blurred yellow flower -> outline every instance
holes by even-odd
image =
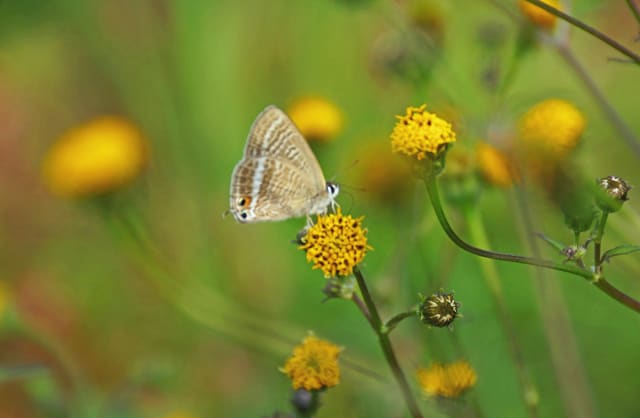
[[[320,97],[306,97],[298,100],[292,104],[288,110],[288,114],[305,138],[310,141],[314,141],[327,142],[332,140],[341,132],[343,124],[343,119],[342,114],[336,105]]]
[[[407,107],[405,116],[396,116],[398,120],[391,134],[391,143],[393,152],[403,154],[418,160],[423,160],[429,154],[434,157],[446,148],[447,144],[452,143],[456,141],[456,136],[450,123],[426,111],[426,104],[419,107]]]
[[[559,161],[564,159],[577,145],[585,128],[586,121],[582,113],[570,102],[559,99],[548,99],[535,105],[525,113],[521,119],[519,128],[523,151],[537,158],[543,158],[549,161]]]
[[[417,371],[417,377],[420,385],[424,393],[429,396],[438,396],[450,398],[457,397],[474,386],[477,380],[477,376],[475,371],[468,362],[462,360],[448,364],[442,364],[436,363],[427,368],[419,368]]]
[[[146,142],[141,132],[126,119],[106,115],[69,130],[59,138],[46,155],[43,164],[43,173],[44,181],[52,192],[60,196],[69,197],[77,197],[101,194],[118,188],[128,183],[138,176],[146,162],[147,156]]]
[[[364,217],[354,219],[351,215],[343,216],[339,207],[337,213],[318,216],[317,222],[309,228],[306,234],[301,240],[302,244],[299,248],[306,251],[307,262],[314,262],[313,269],[321,269],[326,277],[347,276],[353,272],[353,268],[363,260],[367,251],[372,248],[367,244],[366,229],[362,228],[362,221]]]
[[[366,191],[365,197],[370,197],[378,203],[391,206],[396,209],[398,202],[408,195],[412,188],[412,179],[410,167],[399,157],[390,153],[387,140],[381,141],[371,141],[357,150],[357,155],[361,155],[361,163],[357,166],[358,172],[358,184],[362,185]]]
[[[497,187],[508,188],[517,180],[514,175],[514,170],[505,154],[487,143],[481,141],[476,144],[476,161],[478,170],[482,178],[488,183]]]
[[[553,29],[556,23],[556,16],[537,6],[525,0],[519,0],[518,3],[521,10],[526,17],[535,25],[543,29]],[[560,9],[560,5],[558,0],[540,0],[543,2],[557,9]]]
[[[292,355],[287,361],[281,371],[291,378],[293,389],[318,390],[334,386],[338,384],[340,379],[340,371],[338,363],[338,357],[342,349],[330,342],[318,338],[311,334],[304,339],[301,345],[295,347]]]

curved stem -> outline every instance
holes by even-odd
[[[590,34],[621,53],[629,58],[636,63],[640,65],[640,55],[635,54],[635,53],[622,45],[605,34],[577,19],[565,13],[560,10],[549,5],[539,0],[526,0],[526,1],[535,5],[560,18],[566,21],[572,25]]]
[[[443,210],[435,178],[431,176],[425,176],[425,183],[427,187],[427,191],[431,199],[432,206],[441,225],[451,240],[461,248],[471,253],[482,257],[531,265],[567,272],[580,276],[588,280],[610,296],[619,302],[640,314],[640,301],[627,295],[616,288],[608,282],[601,276],[596,277],[593,273],[587,270],[572,266],[553,262],[553,261],[485,250],[474,246],[461,239],[453,230],[448,222]]]
[[[415,308],[408,311],[399,313],[394,316],[384,324],[383,328],[383,332],[388,334],[402,321],[405,319],[416,316],[416,310]]]
[[[452,228],[447,219],[442,206],[435,178],[428,176],[425,179],[427,191],[432,203],[433,208],[442,227],[451,240],[457,245],[463,249],[469,252],[482,257],[499,260],[538,266],[571,273],[588,279],[592,279],[592,275],[589,271],[580,269],[574,266],[555,262],[548,260],[540,259],[505,253],[490,251],[476,247],[468,243],[458,236]]]
[[[400,366],[392,346],[388,335],[383,332],[383,324],[380,317],[367,286],[364,278],[359,268],[355,266],[353,272],[356,279],[366,305],[370,314],[370,323],[377,336],[384,355],[399,386],[403,396],[413,418],[422,418],[422,415],[417,405],[405,376]]]
[[[632,1],[634,0],[626,0],[628,5],[639,24],[640,22],[640,8]]]

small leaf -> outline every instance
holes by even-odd
[[[640,245],[621,245],[608,250],[602,255],[602,260],[607,261],[611,258],[615,256],[625,255],[640,251]]]
[[[546,235],[541,233],[537,233],[536,235],[540,238],[542,239],[560,252],[562,253],[563,251],[566,247],[564,244],[554,240]]]

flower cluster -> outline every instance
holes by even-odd
[[[353,272],[353,268],[363,260],[367,251],[372,248],[367,244],[366,229],[362,227],[363,217],[355,218],[349,215],[343,216],[339,207],[337,213],[318,216],[317,222],[309,228],[306,234],[301,240],[302,244],[299,248],[305,250],[307,261],[313,262],[313,269],[321,269],[327,278],[339,276],[343,277],[349,275]]]
[[[138,128],[125,119],[110,116],[98,118],[70,130],[55,143],[45,158],[43,165],[44,180],[52,192],[58,195],[68,197],[78,197],[101,194],[114,190],[132,181],[141,171],[146,163],[147,155],[146,142]]]
[[[457,397],[474,386],[477,381],[477,375],[475,371],[468,362],[461,360],[456,362],[444,365],[439,363],[435,363],[428,368],[419,368],[417,371],[417,377],[420,385],[424,393],[429,396],[438,396],[450,398]]]
[[[398,120],[391,134],[391,143],[393,152],[405,155],[420,160],[424,160],[429,154],[433,159],[446,149],[447,145],[456,141],[456,135],[452,128],[451,124],[435,115],[426,111],[426,104],[419,107],[407,107],[405,116],[397,116]]]
[[[284,373],[292,380],[292,385],[294,389],[317,390],[334,386],[338,384],[340,379],[340,372],[338,362],[338,357],[342,349],[334,344],[318,338],[311,334],[304,339],[301,345],[296,346],[291,357],[287,360],[285,366],[280,370]]]

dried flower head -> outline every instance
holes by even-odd
[[[622,178],[615,176],[608,176],[597,180],[598,189],[596,195],[596,202],[600,209],[610,212],[614,212],[620,209],[623,203],[628,200],[628,193],[632,187]]]
[[[298,100],[291,105],[287,112],[295,124],[306,139],[310,141],[314,141],[327,142],[332,140],[342,131],[343,121],[342,113],[336,105],[326,99],[319,97],[305,97]]]
[[[101,117],[72,129],[59,138],[47,154],[43,163],[43,177],[51,191],[58,195],[68,197],[76,197],[102,194],[118,188],[128,183],[138,176],[146,163],[147,151],[146,143],[141,132],[127,120],[117,117]]]
[[[402,154],[416,159],[420,161],[428,157],[434,158],[446,149],[447,145],[456,141],[456,136],[450,123],[440,118],[436,115],[426,111],[426,104],[419,107],[407,107],[405,116],[397,116],[398,120],[391,134],[391,143],[393,152]]]
[[[503,188],[507,188],[511,186],[516,178],[514,170],[505,154],[504,154],[496,148],[484,142],[478,142],[476,146],[476,161],[478,170],[482,178],[489,184]]]
[[[423,323],[438,327],[445,327],[450,325],[458,315],[458,309],[460,305],[454,298],[453,293],[448,294],[440,293],[436,293],[427,297],[424,297],[418,308],[418,316]]]
[[[340,372],[338,362],[338,356],[343,349],[325,340],[320,339],[311,334],[303,340],[302,344],[295,347],[292,355],[287,361],[281,371],[291,378],[293,388],[298,389],[302,388],[308,391],[332,387],[338,384],[340,379]]]
[[[427,368],[419,368],[417,371],[417,377],[420,385],[424,393],[428,396],[438,396],[450,398],[457,397],[474,386],[477,381],[477,376],[475,371],[468,362],[462,360],[445,365],[436,363]]]
[[[556,23],[556,16],[550,13],[536,5],[524,0],[519,0],[518,3],[521,10],[526,17],[535,25],[546,30],[550,30],[554,28]],[[540,0],[543,2],[559,10],[560,5],[558,0]]]
[[[586,121],[582,113],[570,102],[558,99],[548,99],[537,104],[528,110],[520,120],[520,137],[524,152],[533,159],[543,159],[550,162],[563,160],[577,145],[585,128]]]
[[[353,272],[353,268],[363,260],[367,251],[371,249],[367,242],[367,229],[362,227],[362,221],[364,217],[354,218],[350,215],[343,216],[339,207],[336,213],[318,216],[316,223],[309,228],[306,234],[302,239],[303,244],[299,248],[305,250],[307,261],[313,262],[313,269],[321,269],[326,277],[347,276]]]

